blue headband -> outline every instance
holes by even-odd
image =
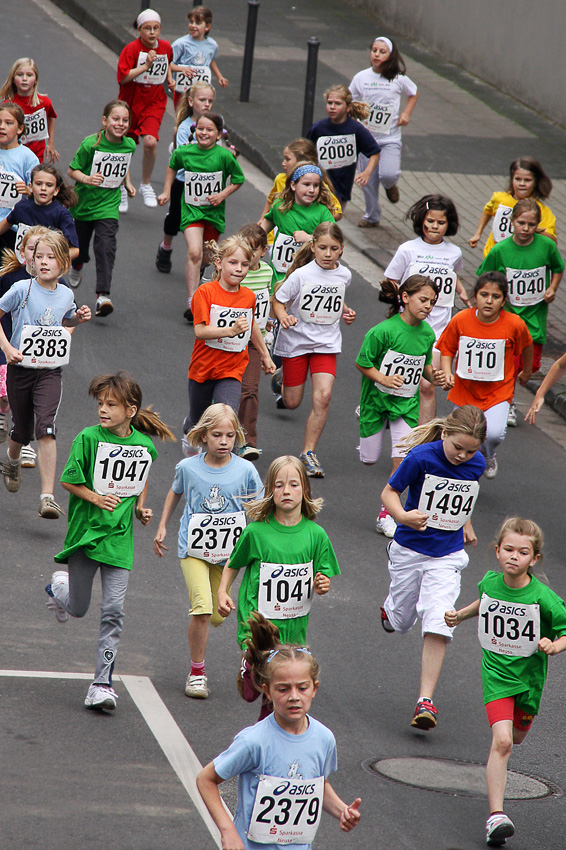
[[[321,169],[317,166],[312,164],[308,164],[298,167],[291,177],[291,182],[295,182],[303,176],[308,173],[315,173],[322,178],[322,173]]]
[[[279,649],[275,649],[270,652],[266,660],[266,663],[269,664],[274,657],[279,653]],[[309,649],[305,647],[294,647],[296,652],[302,652],[307,654],[312,655]]]

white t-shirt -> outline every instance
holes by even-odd
[[[307,299],[310,305],[323,311],[325,306],[331,308],[340,306],[338,300],[351,281],[351,272],[340,263],[335,270],[322,270],[314,260],[293,272],[276,292],[275,297],[280,303],[287,304],[287,313],[298,318],[298,323],[289,329],[280,328],[273,353],[285,357],[295,357],[303,354],[318,353],[340,353],[342,340],[340,327],[341,309],[336,311],[336,320],[331,323],[320,323],[305,321],[299,316],[299,310],[304,314]]]
[[[445,240],[438,244],[427,244],[420,236],[400,245],[385,271],[385,277],[403,283],[411,274],[423,274],[432,278],[442,290],[439,301],[449,304],[453,299],[456,289],[456,276],[463,269],[462,253],[460,248]],[[437,340],[451,318],[452,306],[438,306],[433,308],[427,320],[435,332]]]
[[[400,112],[401,96],[414,96],[417,92],[417,87],[410,78],[404,75],[397,75],[391,82],[370,67],[355,75],[349,86],[353,99],[367,102],[370,106],[375,105],[380,107],[383,116],[382,123],[386,133],[377,130],[378,125],[371,122],[371,117],[367,120],[361,122],[367,127],[380,144],[390,141],[400,142],[401,138],[401,128],[397,126]]]

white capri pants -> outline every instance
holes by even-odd
[[[387,189],[391,188],[397,184],[401,171],[401,155],[402,145],[400,141],[387,142],[380,140],[381,150],[378,167],[373,171],[363,191],[366,209],[363,218],[371,222],[376,222],[380,220],[382,210],[378,199],[380,182]],[[367,167],[368,159],[365,155],[360,153],[358,157],[358,171],[362,171]]]
[[[487,427],[486,440],[479,450],[488,458],[494,458],[497,448],[504,439],[507,431],[507,422],[510,404],[506,401],[497,404],[490,408],[484,411],[487,423]]]
[[[381,454],[384,434],[386,430],[387,420],[381,429],[375,434],[369,437],[360,438],[359,452],[361,462],[368,465],[376,463]],[[395,420],[388,420],[390,430],[392,447],[391,452],[391,457],[404,457],[408,451],[403,448],[399,448],[396,444],[405,438],[412,429],[402,417]]]
[[[454,608],[460,592],[461,572],[468,564],[469,558],[464,549],[439,557],[431,557],[402,546],[393,539],[388,548],[389,561],[388,567],[391,579],[389,592],[383,607],[394,630],[405,634],[411,629],[419,616],[422,622],[422,634],[430,633],[442,635],[448,639],[452,638],[453,629],[447,626],[444,619],[445,612]]]

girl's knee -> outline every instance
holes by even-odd
[[[157,139],[151,135],[147,135],[143,137],[143,146],[145,151],[151,152],[155,152],[157,149]]]

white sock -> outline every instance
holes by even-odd
[[[54,498],[53,494],[49,493],[41,493],[40,496],[40,500],[41,500],[47,497],[53,499],[55,499]]]

